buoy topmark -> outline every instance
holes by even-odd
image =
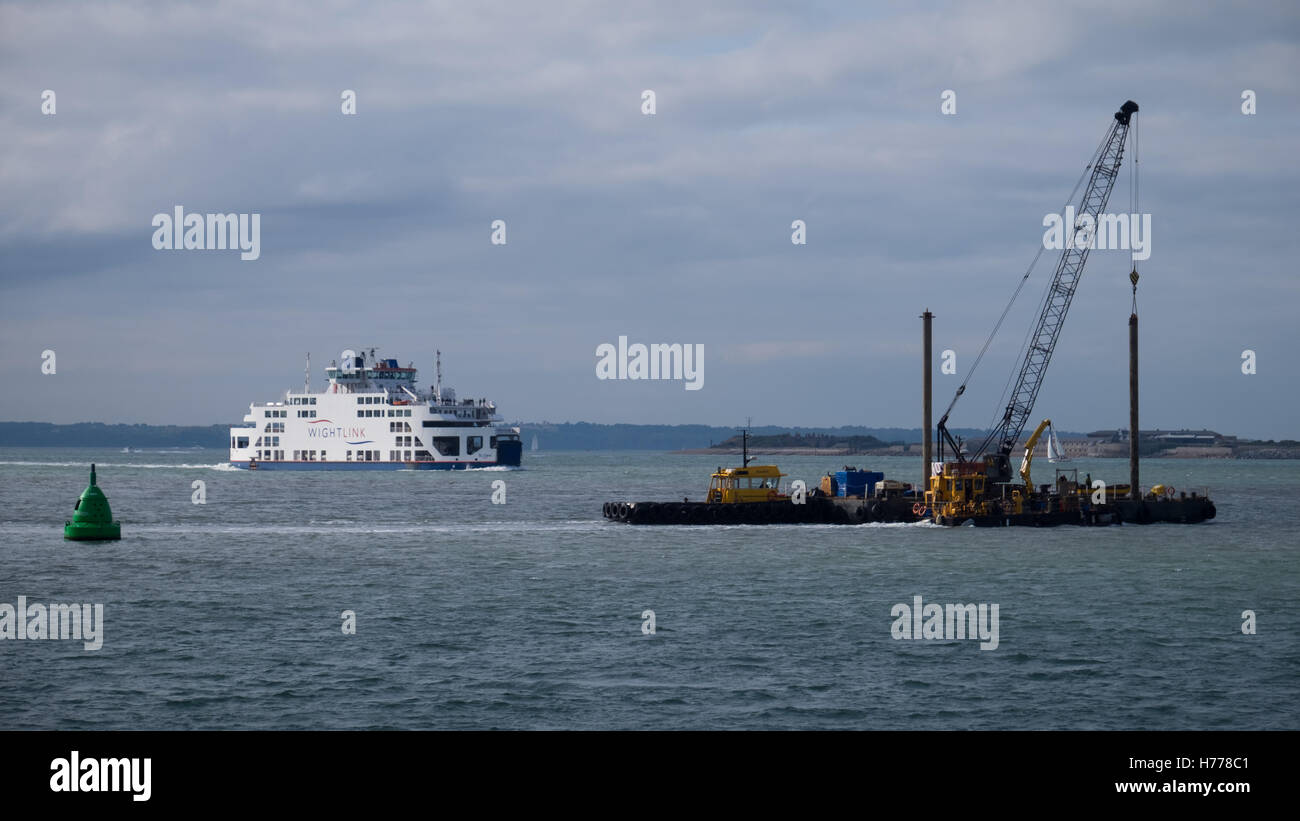
[[[104,494],[97,485],[95,467],[92,463],[89,485],[82,494],[75,507],[73,519],[65,523],[64,538],[70,540],[117,540],[121,538],[120,522],[113,520],[110,506]]]

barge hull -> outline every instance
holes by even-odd
[[[648,525],[743,525],[788,524],[829,524],[906,523],[920,521],[913,511],[913,499],[883,499],[818,497],[807,498],[804,504],[795,504],[787,499],[768,502],[731,503],[683,502],[606,502],[603,506],[604,518],[629,524]]]
[[[1122,499],[1087,509],[1048,510],[1017,514],[1003,514],[991,516],[961,517],[936,516],[935,523],[945,526],[961,526],[969,523],[977,527],[1053,527],[1062,525],[1101,526],[1120,524],[1198,523],[1214,519],[1217,513],[1212,501],[1204,497],[1175,499],[1168,498],[1135,500]]]

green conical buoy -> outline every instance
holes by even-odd
[[[107,499],[96,483],[95,467],[92,463],[90,475],[90,484],[82,494],[75,507],[73,519],[65,523],[64,537],[70,540],[117,540],[121,538],[120,522],[113,520],[110,506]]]

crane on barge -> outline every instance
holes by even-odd
[[[1130,99],[1121,106],[1071,194],[1066,206],[1074,205],[1074,197],[1085,178],[1087,182],[1066,241],[1027,344],[1009,399],[1001,418],[969,456],[947,429],[948,418],[1045,249],[1041,247],[938,423],[939,462],[944,463],[943,473],[931,478],[926,504],[929,509],[948,518],[1002,513],[1001,505],[992,496],[995,487],[1012,482],[1010,457],[1030,417],[1068,311],[1092,247],[1096,229],[1117,180],[1133,115],[1138,112],[1139,106]],[[1016,492],[1011,501],[1016,513],[1021,512],[1025,497]],[[956,462],[948,463],[944,458],[945,446],[952,449]]]

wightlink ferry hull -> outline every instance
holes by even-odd
[[[497,461],[456,462],[450,461],[437,462],[429,461],[393,462],[351,462],[269,461],[263,462],[252,460],[229,462],[236,469],[267,470],[374,470],[456,470],[516,467],[521,465],[522,446],[509,447],[509,443],[498,448]]]

